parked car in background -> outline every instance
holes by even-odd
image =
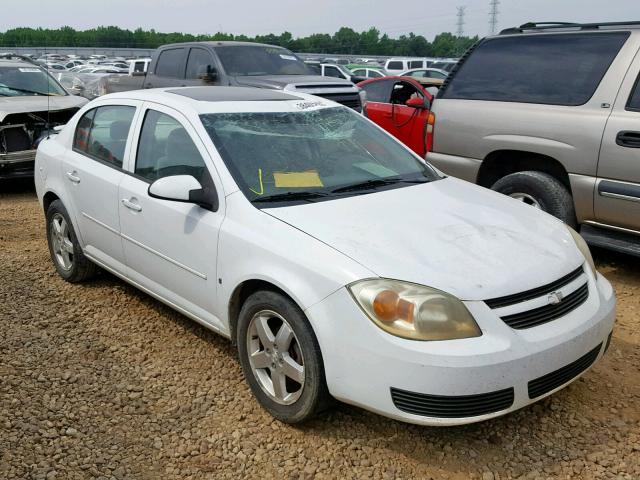
[[[190,86],[243,86],[309,93],[333,100],[358,111],[362,110],[362,101],[359,91],[351,81],[341,78],[330,78],[313,73],[303,61],[289,50],[276,46],[246,42],[197,42],[163,45],[155,51],[147,73],[143,76],[139,75],[120,76],[104,79],[104,84],[99,88],[107,93],[147,88]]]
[[[378,78],[388,76],[388,74],[383,68],[379,67],[373,67],[364,65],[352,64],[345,66],[355,75],[359,77],[368,78]]]
[[[408,76],[416,78],[429,78],[443,80],[447,78],[449,72],[434,68],[419,68],[417,69],[413,69],[402,72],[399,76]]]
[[[387,60],[384,65],[385,70],[391,75],[398,75],[410,69],[428,68],[434,59],[409,57],[394,57]]]
[[[435,61],[429,66],[432,68],[441,70],[445,71],[449,73],[451,72],[458,62],[458,60],[456,59],[453,59],[449,60],[441,60]]]
[[[341,58],[327,57],[322,60],[322,63],[328,63],[340,65],[346,65],[352,62],[347,58]]]
[[[621,23],[599,24],[524,25],[483,40],[467,55],[441,88],[434,105],[435,125],[433,150],[428,153],[428,159],[445,172],[495,190],[555,215],[570,225],[581,227],[581,232],[591,244],[640,255],[640,54],[640,26]]]
[[[606,353],[615,319],[615,295],[609,282],[596,271],[588,247],[578,234],[553,217],[466,182],[443,175],[355,111],[311,95],[254,88],[189,87],[129,92],[103,97],[88,104],[60,133],[41,143],[37,157],[36,192],[46,218],[46,234],[53,265],[60,276],[71,283],[90,279],[99,265],[203,325],[233,340],[245,378],[258,402],[276,419],[294,424],[307,420],[328,406],[331,397],[406,422],[428,425],[454,425],[481,421],[512,412],[552,394],[578,378]]]
[[[365,77],[359,76],[344,66],[342,65],[306,61],[305,63],[311,71],[315,74],[323,76],[344,79],[353,83],[357,83],[367,78]]]
[[[26,57],[12,55],[0,58],[0,179],[33,176],[34,160],[38,143],[53,127],[65,124],[87,100],[81,97],[69,95],[65,89],[44,69]]]
[[[385,77],[377,79],[370,79],[358,84],[366,93],[367,101],[365,111],[367,117],[406,145],[423,158],[430,149],[432,144],[431,127],[430,123],[432,118],[430,111],[433,95],[421,84],[417,80],[410,77]]]

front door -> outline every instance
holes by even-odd
[[[594,194],[595,215],[599,222],[611,225],[640,231],[640,68],[640,58],[638,58],[627,75],[605,128],[599,160],[597,185]]]
[[[123,250],[120,235],[120,225],[118,215],[118,186],[125,175],[122,170],[123,162],[129,152],[131,126],[136,112],[137,102],[119,101],[117,105],[103,105],[87,111],[79,121],[76,128],[72,150],[64,156],[63,173],[72,200],[67,207],[74,216],[79,229],[77,233],[86,253],[99,261],[124,274],[125,270]]]
[[[147,107],[137,135],[136,156],[130,167],[132,175],[126,175],[119,187],[120,217],[124,249],[130,278],[150,291],[176,306],[184,312],[197,317],[218,329],[223,326],[213,314],[217,283],[216,270],[218,234],[223,217],[224,205],[221,184],[212,175],[213,169],[205,148],[187,119],[178,112],[165,107],[154,104]],[[149,185],[155,180],[172,175],[192,175],[204,186],[212,182],[216,183],[220,205],[219,211],[213,212],[194,204],[151,198],[148,193]]]

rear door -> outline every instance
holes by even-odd
[[[594,196],[595,215],[598,222],[640,231],[640,56],[638,56],[627,74],[606,125],[598,165],[598,178]]]
[[[188,47],[177,47],[175,48],[169,48],[161,50],[155,63],[153,70],[148,73],[146,79],[145,88],[161,88],[185,86],[185,66]]]
[[[74,212],[85,252],[99,261],[125,275],[125,269],[123,249],[120,237],[120,224],[118,212],[118,187],[125,175],[123,171],[123,160],[127,158],[131,142],[131,129],[139,102],[122,100],[103,104],[86,112],[79,121],[76,127],[72,149],[64,158],[63,166],[65,179],[68,183],[68,191],[72,199],[69,206]]]

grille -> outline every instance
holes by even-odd
[[[497,412],[511,407],[514,401],[514,389],[510,388],[493,392],[480,394],[461,396],[447,396],[433,395],[411,392],[391,387],[391,394],[394,405],[400,410],[407,413],[424,416],[442,418],[460,418],[477,416]]]
[[[585,302],[589,295],[588,286],[586,282],[584,285],[565,297],[557,304],[553,305],[551,304],[527,311],[501,317],[504,322],[512,328],[517,329],[522,329],[531,328],[552,321],[569,313]]]
[[[316,95],[336,102],[353,109],[359,111],[361,110],[361,105],[359,96],[356,94],[345,94],[323,93],[321,94],[316,94]]]
[[[588,369],[595,361],[602,347],[602,343],[595,348],[577,360],[555,371],[528,382],[528,394],[530,399],[534,399],[551,391],[570,381]]]
[[[491,309],[499,308],[522,302],[548,294],[568,284],[580,276],[583,272],[583,268],[582,266],[558,280],[547,285],[519,293],[497,298],[486,300],[485,302]]]

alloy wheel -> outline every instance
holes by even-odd
[[[305,377],[304,359],[299,342],[289,323],[280,314],[270,310],[263,310],[256,313],[251,319],[247,333],[247,351],[251,369],[261,388],[272,400],[282,405],[289,405],[295,402],[301,395],[304,387]]]
[[[74,251],[69,226],[66,220],[62,214],[57,213],[51,218],[50,232],[52,243],[52,249],[56,262],[62,269],[66,271],[70,270],[73,266]]]

